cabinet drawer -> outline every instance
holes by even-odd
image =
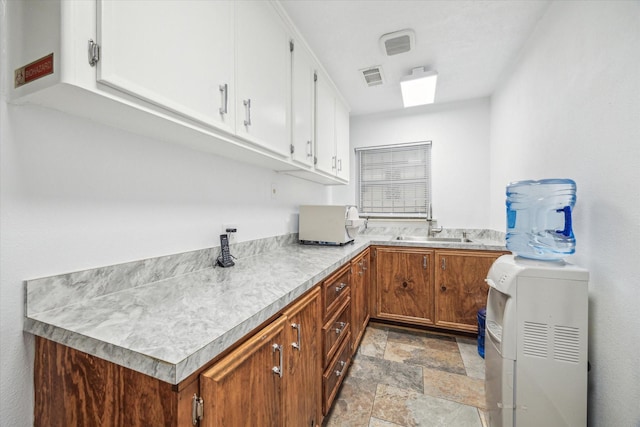
[[[351,346],[351,335],[348,331],[346,338],[342,343],[335,357],[329,366],[325,371],[323,375],[323,414],[326,415],[329,411],[343,379],[346,374],[350,362]]]
[[[324,310],[323,314],[324,318],[335,310],[338,306],[342,305],[344,300],[350,293],[350,265],[347,264],[324,282],[323,285],[323,292]]]
[[[351,328],[350,320],[351,312],[351,300],[349,297],[340,308],[336,312],[325,324],[322,329],[323,337],[323,357],[324,367],[329,362],[336,352],[340,343],[350,330]]]

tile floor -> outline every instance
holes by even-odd
[[[476,339],[401,328],[374,323],[370,323],[334,404],[323,425],[327,427],[412,427],[416,426],[471,427],[487,427],[486,416],[484,412],[484,361],[477,353]]]

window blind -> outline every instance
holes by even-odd
[[[361,148],[355,148],[358,165],[358,192],[359,208],[361,216],[406,217],[427,217],[431,207],[431,141],[413,143]]]

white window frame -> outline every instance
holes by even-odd
[[[416,142],[355,148],[356,158],[356,198],[360,212],[360,216],[370,218],[431,218],[432,207],[431,176],[431,157],[432,141],[418,141]],[[410,154],[415,154],[413,161],[406,158]],[[418,165],[414,164],[416,159],[420,161]]]

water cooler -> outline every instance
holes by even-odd
[[[515,254],[502,256],[492,265],[486,280],[489,286],[485,327],[485,388],[490,427],[586,427],[587,413],[587,387],[588,271],[564,261],[565,256],[574,252],[575,242],[571,225],[571,211],[575,202],[575,183],[570,180],[549,180],[516,182],[507,187],[507,247]]]

